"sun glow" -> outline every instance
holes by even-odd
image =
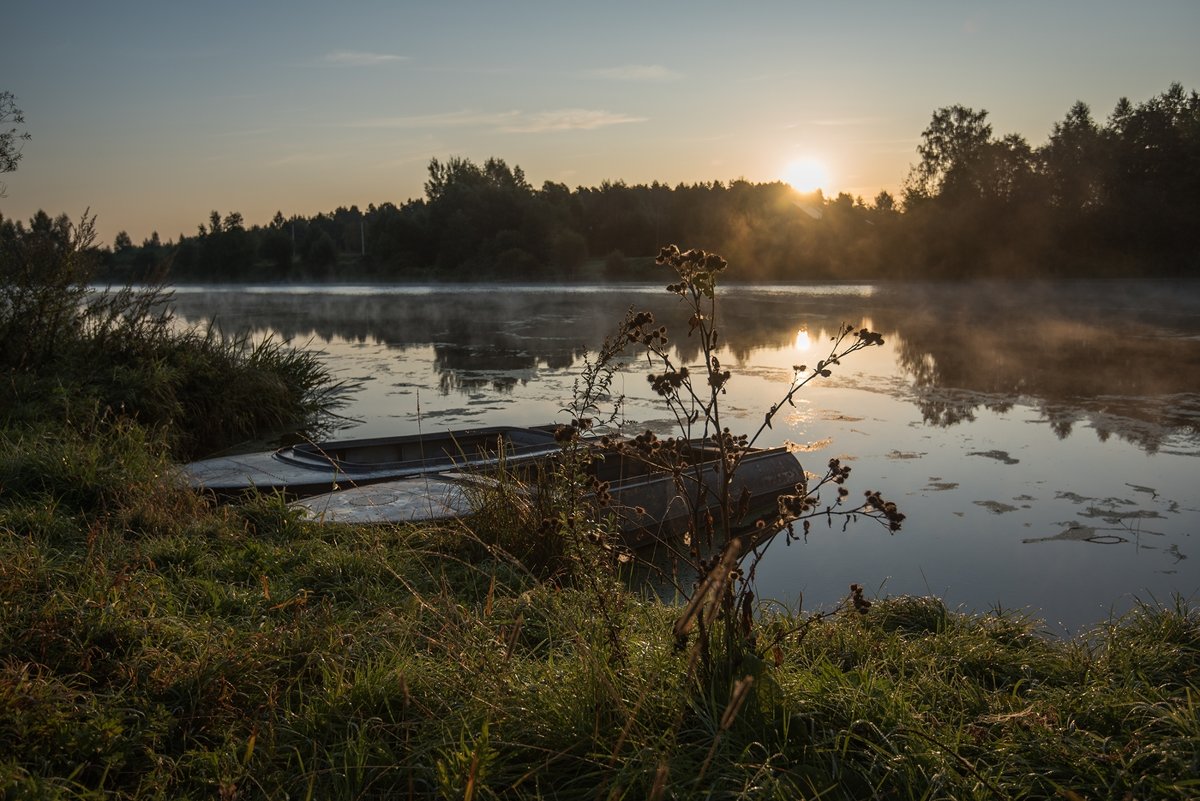
[[[783,171],[782,179],[794,189],[799,192],[806,193],[825,188],[829,181],[828,171],[824,163],[818,159],[810,157],[791,162]]]
[[[810,336],[806,328],[802,327],[797,332],[794,344],[794,348],[799,351],[806,351],[810,349],[812,344]]]

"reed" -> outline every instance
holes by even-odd
[[[317,355],[270,339],[253,343],[247,336],[225,336],[213,328],[184,330],[176,325],[170,310],[171,294],[160,286],[97,290],[89,284],[94,271],[94,219],[86,215],[76,225],[60,219],[49,231],[31,231],[6,226],[0,233],[0,364],[6,379],[0,386],[0,423],[36,425],[49,419],[82,427],[97,419],[120,416],[136,420],[147,429],[161,429],[174,456],[187,460],[265,434],[320,427],[353,387],[333,379]]]

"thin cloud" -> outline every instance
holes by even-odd
[[[435,114],[373,118],[366,119],[351,123],[350,127],[369,128],[419,129],[450,128],[499,128],[512,124],[520,118],[520,113],[515,111],[503,112],[477,112],[464,110],[460,111]]]
[[[255,137],[268,135],[276,133],[278,129],[272,128],[260,128],[254,129],[235,130],[215,133],[216,137]]]
[[[915,136],[912,137],[858,140],[856,144],[876,146],[887,145],[908,145],[915,144],[921,141],[921,137]]]
[[[811,124],[824,127],[841,127],[871,125],[881,123],[883,118],[865,116],[863,117],[827,118],[823,119],[813,120]]]
[[[341,159],[342,155],[326,152],[297,152],[263,162],[264,167],[289,167],[299,165],[308,165],[332,162]]]
[[[795,78],[798,73],[793,70],[788,72],[760,73],[749,75],[739,79],[735,79],[736,82],[747,83],[761,83],[763,82],[791,80]]]
[[[709,143],[727,141],[735,138],[735,134],[729,133],[718,134],[706,136],[686,137],[677,140],[682,142],[703,143]]]
[[[587,74],[598,78],[634,82],[647,82],[656,83],[677,81],[683,78],[683,74],[660,65],[625,65],[615,67],[590,70]]]
[[[520,122],[502,128],[503,132],[516,133],[541,133],[577,130],[593,130],[598,128],[645,121],[645,118],[599,110],[577,109],[564,109],[537,113],[525,116]]]
[[[383,161],[379,162],[375,165],[377,169],[390,169],[407,166],[416,163],[427,163],[429,157],[427,151],[422,153]]]
[[[460,128],[474,128],[487,129],[502,133],[546,133],[576,130],[591,130],[607,126],[645,121],[645,118],[599,110],[579,109],[562,109],[533,113],[526,113],[517,111],[491,112],[462,111],[424,115],[372,118],[350,123],[350,127],[363,128],[417,129]]]
[[[410,57],[392,54],[357,51],[334,51],[325,55],[324,60],[331,63],[344,66],[372,66],[407,61]]]

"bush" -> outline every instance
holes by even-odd
[[[114,416],[130,417],[148,428],[162,429],[175,456],[189,458],[268,433],[317,425],[323,413],[338,405],[344,385],[333,381],[315,354],[294,350],[270,339],[255,343],[244,337],[227,337],[213,330],[179,329],[171,316],[170,293],[161,287],[96,291],[89,286],[94,270],[94,218],[86,216],[74,226],[64,216],[54,221],[43,215],[32,220],[30,229],[9,223],[0,224],[0,370],[7,375],[0,387],[0,425],[37,424]]]

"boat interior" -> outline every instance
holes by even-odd
[[[551,451],[556,447],[552,434],[531,430],[461,432],[453,437],[444,434],[419,437],[368,439],[324,444],[304,444],[281,450],[277,455],[285,461],[317,462],[337,465],[345,469],[356,467],[375,469],[411,463],[440,463],[463,466],[479,461],[494,461],[501,453],[514,456],[534,452]]]

